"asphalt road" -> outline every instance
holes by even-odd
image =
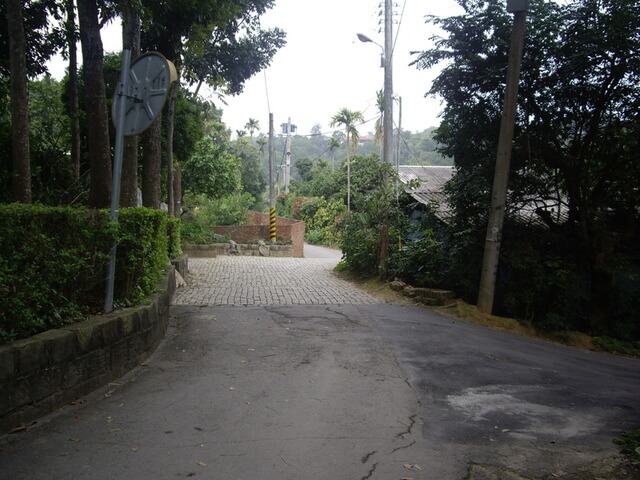
[[[383,303],[331,274],[331,268],[339,259],[281,259],[237,257],[192,261],[190,285],[176,294],[170,330],[154,356],[122,379],[40,421],[29,431],[0,438],[0,479],[168,479],[190,477],[213,479],[385,479],[577,479],[616,478],[609,467],[616,449],[611,440],[625,430],[640,427],[640,361],[585,352],[497,332],[440,315],[424,308]],[[216,287],[247,292],[244,296],[212,297]],[[271,276],[283,293],[275,295],[261,278]]]

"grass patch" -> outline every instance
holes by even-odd
[[[624,341],[605,336],[603,337],[595,337],[593,340],[593,344],[605,351],[613,353],[618,353],[633,356],[640,356],[640,342],[635,342]]]
[[[635,430],[623,433],[622,436],[615,439],[614,443],[620,446],[621,453],[631,460],[635,462],[640,462],[640,429]]]

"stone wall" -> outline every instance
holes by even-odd
[[[121,376],[140,364],[153,352],[164,337],[169,321],[169,307],[176,285],[174,268],[170,268],[150,305],[119,310],[58,329],[49,331],[0,347],[0,434],[29,424],[39,417],[54,411]]]
[[[256,244],[237,244],[235,251],[232,251],[230,243],[218,243],[216,244],[201,245],[191,244],[185,244],[181,247],[191,258],[214,258],[218,255],[258,256],[283,257],[292,257],[293,245],[272,245],[268,244],[261,249],[260,245]],[[262,254],[266,251],[267,255]]]

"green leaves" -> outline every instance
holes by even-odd
[[[342,108],[332,117],[330,125],[331,127],[340,126],[344,127],[348,139],[351,146],[351,150],[354,150],[358,143],[359,137],[359,133],[356,127],[356,125],[364,122],[364,117],[361,111],[352,111],[346,108]]]
[[[205,137],[197,144],[195,154],[184,164],[182,173],[185,192],[196,194],[203,194],[211,198],[219,198],[237,192],[241,186],[241,169],[240,160],[229,152],[226,146],[214,143],[209,137]]]
[[[111,221],[108,211],[12,204],[0,206],[0,216],[3,220],[3,227],[0,231],[0,249],[3,253],[0,259],[0,341],[24,337],[82,319],[86,316],[103,310],[104,282],[111,247],[118,238],[116,274],[116,303],[130,305],[140,301],[154,291],[168,264],[167,247],[167,216],[164,212],[141,208],[120,210],[119,225]]]

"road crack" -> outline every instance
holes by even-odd
[[[414,439],[412,442],[406,445],[400,446],[394,449],[393,449],[391,453],[394,453],[400,450],[409,448],[417,443],[416,442]]]
[[[372,467],[368,473],[368,474],[362,477],[361,480],[366,480],[370,479],[373,475],[377,467],[378,463],[379,462],[377,462],[373,464]]]
[[[396,435],[396,438],[400,438],[404,440],[405,439],[405,435],[408,435],[412,433],[412,430],[416,422],[416,414],[412,414],[409,418],[410,423],[406,431],[401,432]]]
[[[364,464],[374,455],[378,452],[377,451],[373,451],[366,454],[361,458],[361,462]]]

